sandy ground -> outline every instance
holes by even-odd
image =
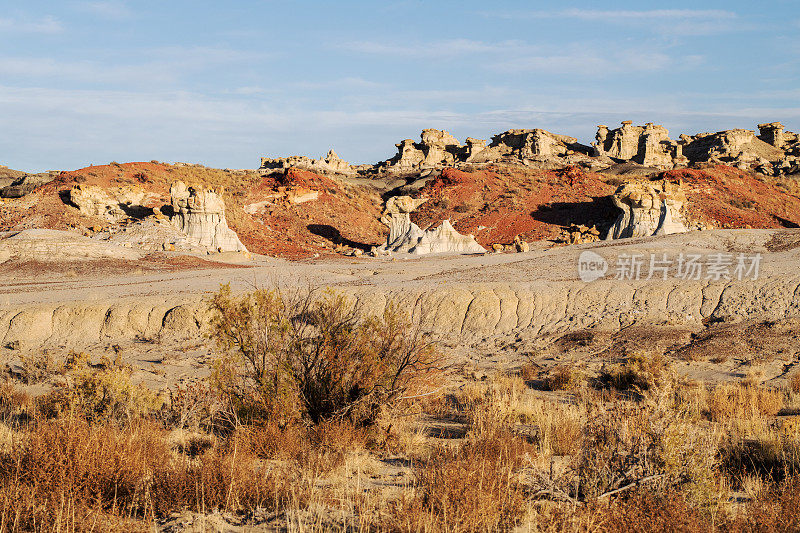
[[[679,359],[679,371],[705,381],[740,379],[756,372],[764,382],[780,380],[796,365],[800,349],[793,317],[799,316],[800,230],[719,230],[553,248],[545,243],[536,243],[530,252],[466,256],[351,258],[294,261],[258,256],[248,263],[226,264],[216,260],[225,258],[179,256],[167,253],[138,260],[7,262],[0,266],[0,360],[13,361],[42,351],[58,357],[77,348],[99,355],[118,355],[136,368],[140,379],[157,388],[190,381],[207,375],[214,348],[201,334],[179,335],[164,330],[170,312],[188,301],[188,314],[196,313],[202,299],[226,282],[239,292],[259,287],[334,287],[354,294],[378,310],[391,294],[421,314],[428,302],[442,348],[462,373],[513,367],[531,361],[543,369],[559,364],[584,365],[590,373],[607,361],[641,350],[661,350]],[[700,254],[705,262],[714,254],[729,254],[731,258],[760,256],[758,279],[677,279],[672,271],[665,280],[659,273],[647,280],[649,256],[676,258],[680,255]],[[101,325],[91,328],[92,321],[105,321],[123,304],[130,319],[141,302],[147,319],[156,326],[136,332],[121,329],[117,336]],[[578,259],[589,250],[609,262],[607,276],[588,283],[579,278]],[[646,259],[639,280],[617,280],[616,266],[634,254]],[[59,326],[56,319],[77,309],[81,312]],[[723,362],[714,356],[721,350],[729,355]],[[30,336],[28,344],[13,340]]]

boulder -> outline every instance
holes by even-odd
[[[606,239],[615,239],[633,237],[639,237],[687,232],[683,207],[686,201],[686,197],[679,184],[664,180],[660,182],[633,181],[620,186],[611,198],[615,205],[621,212],[607,234]]]
[[[214,252],[247,252],[246,248],[240,241],[235,232],[228,227],[225,215],[225,205],[222,198],[223,190],[188,187],[180,180],[172,184],[170,191],[172,205],[174,214],[171,219],[172,224],[185,234],[193,244]]]
[[[558,242],[566,244],[584,244],[594,242],[600,240],[600,232],[594,225],[590,226],[572,223],[568,228],[563,229],[557,241]]]

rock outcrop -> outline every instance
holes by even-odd
[[[77,207],[83,215],[102,218],[111,222],[116,222],[132,214],[138,213],[142,209],[141,205],[147,196],[146,192],[139,187],[131,186],[126,186],[107,189],[92,185],[87,186],[78,184],[74,186],[69,193],[70,202]]]
[[[644,126],[633,126],[631,121],[623,121],[620,128],[610,130],[604,125],[599,125],[594,145],[596,156],[601,157],[607,156],[618,162],[631,161],[650,168],[669,169],[707,163],[731,165],[741,169],[755,171],[768,175],[792,174],[800,171],[800,142],[796,133],[784,131],[782,123],[759,124],[759,136],[753,130],[737,129],[727,130],[714,133],[701,133],[693,136],[683,135],[676,141],[669,138],[667,128],[649,123]]]
[[[613,159],[625,161],[633,161],[645,166],[663,169],[670,169],[674,167],[673,159],[676,151],[676,143],[669,138],[667,129],[662,126],[648,123],[643,126],[633,126],[631,121],[623,121],[620,128],[610,130],[604,125],[599,125],[594,145],[598,156],[607,156]]]
[[[417,143],[411,139],[406,139],[396,144],[398,152],[393,158],[379,165],[391,172],[398,173],[405,173],[429,169],[440,168],[446,165],[452,165],[465,159],[468,151],[456,138],[446,131],[431,129],[426,129],[421,132],[421,141]]]
[[[482,150],[470,158],[470,162],[483,162],[498,161],[504,159],[516,159],[522,162],[527,160],[542,161],[550,160],[572,154],[577,146],[577,138],[552,133],[543,129],[536,128],[534,129],[515,129],[509,130],[493,137],[492,142],[486,149]]]
[[[660,182],[638,181],[629,182],[619,187],[612,197],[614,204],[621,212],[607,234],[606,239],[613,239],[673,234],[687,231],[683,209],[686,199],[680,185],[665,180]]]
[[[36,174],[24,174],[13,177],[16,172],[6,169],[6,172],[0,172],[0,184],[3,184],[0,190],[0,198],[19,198],[28,194],[37,188],[50,182],[58,175],[57,171],[48,172]],[[10,181],[10,183],[5,182]]]
[[[765,174],[773,174],[776,166],[780,166],[787,157],[783,149],[782,135],[777,135],[775,129],[770,129],[769,134],[765,126],[764,137],[774,142],[779,142],[781,147],[769,143],[756,136],[754,130],[736,129],[728,130],[715,133],[703,133],[692,136],[681,136],[684,144],[683,153],[692,163],[706,163],[727,164],[745,170],[757,170]],[[796,159],[790,157],[790,163]]]
[[[188,187],[181,181],[177,181],[170,187],[171,202],[174,213],[171,220],[174,226],[184,233],[193,244],[214,252],[247,252],[246,248],[240,241],[235,232],[228,227],[225,215],[225,206],[222,196],[222,189],[217,190],[200,188]]]
[[[336,174],[350,176],[357,175],[358,168],[341,159],[333,150],[330,150],[324,158],[314,159],[304,156],[293,156],[281,158],[261,158],[260,170],[270,170],[275,171],[286,170],[290,168],[296,168],[322,174]]]
[[[375,249],[375,253],[379,254],[393,252],[416,254],[417,255],[439,253],[483,253],[487,251],[480,246],[472,235],[462,235],[455,230],[448,220],[443,221],[440,225],[432,229],[423,230],[410,220],[410,213],[428,200],[424,199],[414,199],[408,196],[391,197],[387,202],[381,220],[390,230],[386,244]]]
[[[315,160],[304,156],[280,158],[261,158],[261,170],[303,169],[322,174],[355,176],[382,173],[403,177],[427,173],[449,166],[455,167],[497,163],[515,164],[544,169],[562,168],[569,165],[577,165],[597,170],[616,164],[631,162],[646,168],[666,170],[706,163],[722,163],[770,175],[800,173],[800,135],[786,130],[780,122],[759,124],[759,135],[751,130],[735,129],[713,133],[701,133],[693,136],[683,135],[674,141],[664,126],[651,123],[637,126],[627,119],[616,130],[600,124],[591,146],[582,145],[575,137],[554,133],[540,128],[512,129],[494,136],[489,144],[483,139],[468,137],[463,144],[446,130],[422,129],[419,141],[406,139],[396,144],[397,154],[390,159],[373,165],[352,165],[342,160],[331,150],[326,157]]]
[[[594,242],[600,240],[600,232],[594,225],[590,226],[582,224],[575,224],[573,223],[562,231],[557,242],[568,244],[584,244]]]

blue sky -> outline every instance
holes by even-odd
[[[148,0],[73,1],[3,0],[0,12],[0,164],[24,170],[68,169],[116,161],[162,160],[196,162],[218,167],[255,168],[261,156],[323,155],[330,147],[351,162],[374,162],[393,156],[396,141],[417,137],[424,126],[445,129],[462,139],[468,136],[483,138],[513,127],[540,127],[591,141],[598,123],[614,125],[625,119],[663,123],[673,135],[740,127],[754,129],[757,122],[780,120],[792,131],[800,130],[800,0],[691,2],[554,2],[390,1],[380,2]]]

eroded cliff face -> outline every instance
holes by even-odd
[[[210,251],[221,252],[247,252],[246,248],[240,241],[236,233],[229,228],[225,216],[225,206],[222,196],[222,190],[187,187],[182,181],[174,182],[170,189],[171,202],[174,214],[171,219],[172,224],[183,232],[194,245],[206,248]]]

